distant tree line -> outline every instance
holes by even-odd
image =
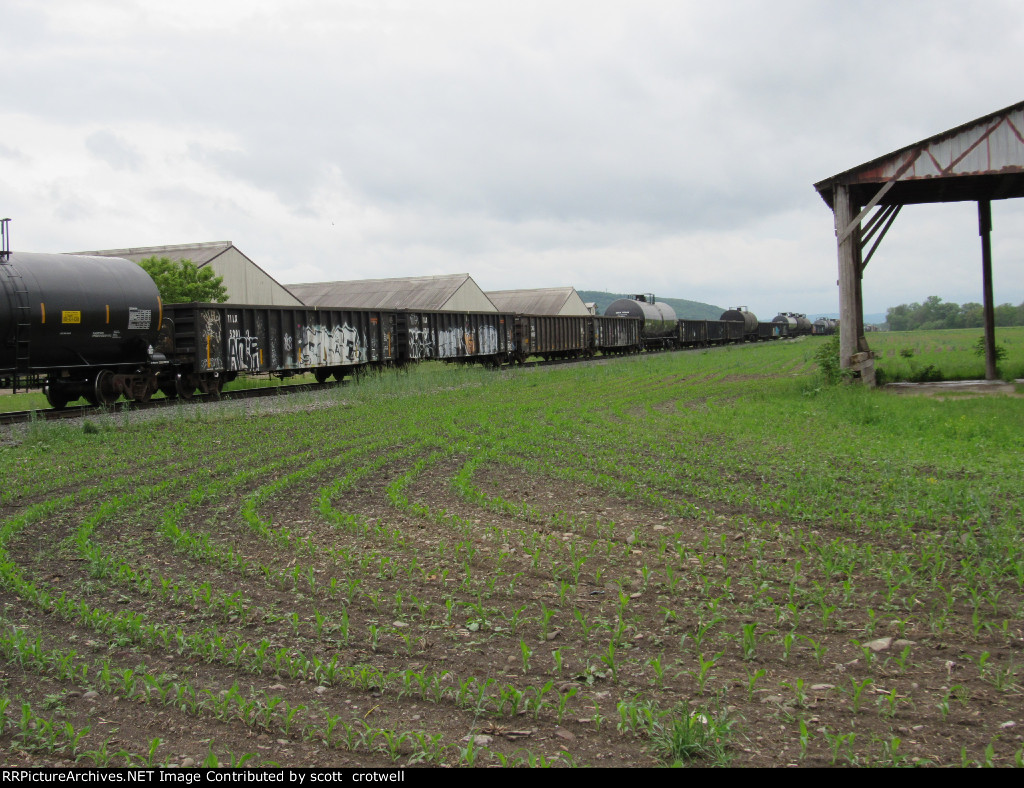
[[[975,328],[984,326],[983,304],[970,302],[959,305],[952,303],[944,303],[939,296],[929,296],[924,303],[903,304],[887,309],[887,323],[890,331],[932,330],[937,329]],[[1016,306],[1006,303],[995,307],[995,326],[1017,326],[1024,325],[1024,302]]]

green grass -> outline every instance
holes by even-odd
[[[958,329],[952,330],[871,333],[867,336],[869,345],[878,355],[876,366],[882,373],[886,382],[911,381],[930,378],[938,380],[976,380],[985,378],[985,360],[974,352],[975,345],[983,333],[981,329]],[[1006,357],[999,365],[1000,376],[1005,380],[1024,379],[1024,327],[1004,327],[996,329],[996,345],[1006,351]]]
[[[941,400],[821,383],[813,359],[825,337],[806,340],[652,355],[560,367],[496,371],[434,364],[364,377],[358,384],[279,400],[168,408],[135,419],[105,412],[82,424],[40,422],[8,429],[0,446],[5,483],[0,493],[0,586],[8,601],[4,631],[18,633],[5,670],[17,679],[31,669],[60,682],[88,667],[95,686],[139,700],[186,691],[201,731],[212,716],[244,740],[267,730],[269,746],[288,730],[321,742],[344,740],[359,756],[416,757],[409,735],[440,765],[533,762],[496,737],[487,748],[461,738],[487,722],[548,730],[565,722],[582,746],[567,745],[579,764],[596,751],[629,752],[628,762],[762,765],[908,762],[917,752],[944,764],[972,761],[1012,763],[1020,743],[992,739],[994,727],[1019,714],[1021,621],[1024,613],[1024,478],[1021,400],[1003,395]],[[139,664],[188,659],[188,685],[120,690],[79,655],[65,665],[55,649],[100,640],[121,674]],[[29,647],[52,620],[75,640]],[[868,644],[885,635],[910,638],[914,646],[876,654]],[[278,684],[291,706],[249,695],[243,689]],[[365,716],[368,691],[392,721]],[[331,690],[310,701],[310,677]],[[145,755],[147,742],[137,738],[125,748]],[[338,717],[363,704],[351,727]],[[912,729],[920,751],[898,740]],[[416,715],[416,730],[390,729]],[[872,334],[876,349],[894,337]]]

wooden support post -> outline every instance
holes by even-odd
[[[873,356],[868,347],[864,336],[861,287],[860,256],[861,232],[858,224],[853,224],[854,211],[848,187],[844,185],[836,185],[834,192],[834,215],[838,248],[839,293],[840,297],[840,368],[858,374],[863,382],[873,386],[875,382]]]
[[[982,241],[984,339],[986,363],[986,380],[997,380],[997,374],[995,352],[994,319],[994,300],[992,276],[991,231],[992,227],[991,212],[991,204],[989,200],[982,200],[978,202],[979,215],[979,231]]]

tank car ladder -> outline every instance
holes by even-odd
[[[10,261],[9,236],[9,219],[2,219],[0,223],[0,236],[2,240],[0,247],[0,265],[11,285],[9,293],[13,296],[14,328],[15,365],[12,383],[12,392],[16,394],[19,372],[26,377],[26,390],[28,389],[27,380],[31,374],[30,340],[31,324],[31,312],[28,300],[28,290],[20,273]]]
[[[23,279],[13,264],[4,261],[1,265],[11,286],[10,293],[13,297],[14,331],[15,365],[12,388],[16,394],[19,375],[23,375],[27,379],[31,374],[30,338],[31,328],[31,313],[28,301],[28,292]],[[26,391],[28,387],[26,379]]]

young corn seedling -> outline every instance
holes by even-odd
[[[887,693],[881,695],[876,702],[879,707],[881,716],[891,719],[895,717],[899,703],[904,699],[897,695],[896,690],[892,689]]]
[[[851,677],[851,703],[854,715],[858,713],[862,699],[862,695],[865,689],[873,683],[870,678],[865,679],[860,683]]]
[[[806,708],[808,699],[808,695],[806,689],[806,683],[804,679],[799,678],[793,683],[784,682],[782,686],[792,690],[794,694],[795,704],[797,708]]]
[[[748,701],[752,702],[757,681],[766,675],[766,669],[759,669],[753,673],[747,672],[748,682]]]
[[[718,652],[709,659],[705,659],[703,652],[698,655],[699,667],[698,671],[689,671],[696,681],[699,689],[702,694],[705,690],[706,684],[710,677],[711,672],[718,660],[723,656],[724,652]]]
[[[599,656],[600,661],[606,665],[612,674],[612,682],[618,684],[618,665],[616,657],[616,645],[614,640],[609,642],[605,653]]]
[[[810,646],[814,655],[816,663],[820,668],[827,650],[825,644],[815,640],[808,636],[798,636]]]
[[[560,648],[552,651],[552,657],[553,663],[552,672],[560,676],[562,674],[563,666],[562,650]]]
[[[578,689],[574,687],[563,693],[558,693],[558,701],[556,713],[556,722],[560,725],[567,709],[568,701],[572,699],[577,693]]]
[[[699,625],[697,630],[692,636],[696,647],[700,648],[710,629],[725,620],[720,617],[714,617],[707,623],[702,623]]]
[[[521,652],[522,670],[524,675],[529,672],[529,667],[530,659],[534,651],[528,646],[524,640],[520,641]]]
[[[540,620],[541,632],[541,642],[546,642],[548,637],[550,623],[555,614],[555,610],[548,609],[544,602],[540,602],[541,612]]]
[[[756,655],[757,638],[756,633],[757,623],[750,623],[742,626],[742,652],[744,661],[752,661]]]
[[[800,759],[802,760],[806,757],[808,746],[812,738],[812,734],[809,731],[806,723],[802,718],[799,722],[799,731]]]
[[[826,729],[824,735],[832,752],[832,758],[829,765],[835,766],[838,763],[841,751],[845,751],[845,756],[848,762],[853,763],[854,759],[853,754],[853,750],[856,737],[856,733],[830,735]]]
[[[664,687],[664,667],[659,656],[651,659],[648,663],[654,673],[654,679],[652,683],[658,688],[660,689]]]

